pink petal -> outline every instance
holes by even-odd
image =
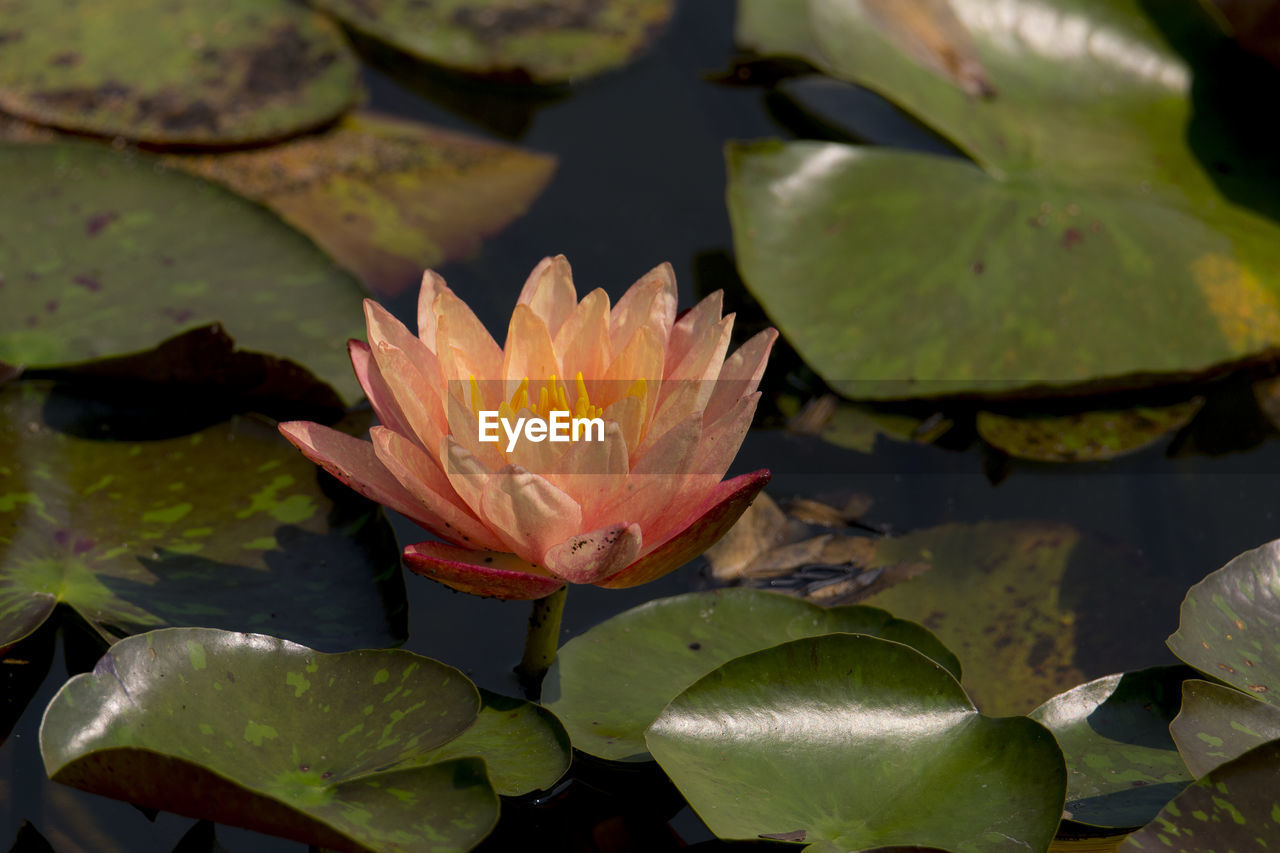
[[[469,594],[515,600],[531,600],[544,597],[565,585],[563,580],[552,576],[543,568],[531,565],[512,554],[470,550],[428,541],[407,546],[404,551],[404,561],[411,571],[440,582],[452,588]]]
[[[722,537],[738,519],[770,478],[769,471],[761,469],[726,481],[714,490],[701,509],[681,532],[615,575],[596,585],[608,588],[623,588],[635,586],[654,580],[682,566],[699,555]]]
[[[432,270],[426,270],[423,276],[419,294],[417,310],[418,338],[432,351],[437,353],[437,324],[436,303],[438,295],[449,290],[443,278]]]
[[[454,489],[437,462],[414,443],[400,435],[383,427],[374,427],[371,431],[375,453],[384,466],[421,505],[422,509],[418,514],[425,517],[433,516],[439,521],[428,526],[433,533],[467,548],[502,549],[502,542],[472,512]]]
[[[777,330],[771,328],[760,332],[746,342],[726,360],[718,378],[715,389],[707,408],[707,420],[712,421],[717,420],[741,398],[755,391],[763,374],[772,347],[778,336]]]
[[[639,330],[625,347],[614,359],[605,374],[603,383],[597,385],[600,401],[595,403],[606,409],[629,392],[636,380],[643,379],[646,384],[642,423],[647,427],[656,408],[663,366],[664,354],[661,341],[648,327]]]
[[[421,364],[413,361],[404,351],[380,341],[372,346],[372,353],[380,373],[409,428],[406,433],[425,448],[437,447],[448,427],[439,393],[438,379],[431,379],[423,372]],[[427,352],[419,342],[420,351]],[[434,355],[426,354],[434,362]]]
[[[485,487],[494,470],[484,464],[463,446],[452,436],[446,436],[441,443],[442,468],[454,491],[478,518],[484,518],[482,509]]]
[[[664,352],[675,317],[678,297],[674,274],[669,262],[657,266],[631,286],[622,296],[612,310],[610,317],[612,346],[615,352],[622,351],[640,328],[649,328],[658,340]]]
[[[642,541],[640,525],[635,524],[618,523],[586,533],[575,535],[551,548],[546,554],[546,566],[552,573],[573,583],[590,584],[619,572],[635,560],[639,554]]]
[[[667,349],[666,372],[669,376],[671,370],[682,360],[693,344],[700,340],[706,331],[721,321],[723,306],[723,290],[717,290],[706,297],[694,307],[683,314],[676,320],[671,330]]]
[[[581,509],[575,501],[542,477],[515,466],[509,466],[489,476],[482,498],[482,517],[503,540],[509,550],[535,564],[542,562],[548,549],[581,530]]]
[[[584,380],[590,393],[595,393],[595,383],[601,379],[613,357],[609,334],[609,297],[602,289],[596,289],[587,294],[556,332],[553,343],[567,380],[574,380],[579,372],[583,373]]]
[[[310,422],[294,421],[278,424],[279,431],[307,457],[349,487],[373,501],[393,509],[429,529],[438,517],[424,514],[420,503],[386,468],[376,456],[372,443],[358,439],[330,428]]]
[[[534,269],[528,278],[518,299],[518,304],[527,304],[544,323],[549,333],[554,337],[576,306],[577,297],[569,264],[563,255],[543,259]]]
[[[563,376],[550,335],[544,322],[526,305],[518,304],[513,312],[506,341],[501,376],[507,381],[503,394],[509,400],[525,377],[530,380],[529,392],[531,397],[536,394],[543,381],[553,376]]]
[[[659,518],[671,516],[671,502],[684,486],[686,472],[692,468],[702,432],[701,415],[695,415],[673,429],[657,441],[646,455],[635,462],[624,486],[609,504],[600,508],[599,514],[593,516],[592,524],[599,524],[598,519],[627,518],[638,523],[650,539],[649,528]]]
[[[547,476],[548,481],[572,497],[584,510],[584,525],[591,526],[591,508],[606,507],[626,481],[629,470],[628,451],[620,424],[606,421],[604,441],[581,441],[571,444]]]
[[[365,342],[353,339],[348,342],[348,349],[355,373],[379,420],[382,424],[407,436],[413,433],[403,413],[394,398],[389,387],[383,378],[369,347]]]
[[[447,288],[438,295],[435,304],[437,323],[437,350],[452,369],[444,373],[445,380],[466,381],[473,375],[479,380],[495,380],[500,378],[504,355],[491,335],[463,300]],[[457,361],[457,354],[465,354],[464,361]]]

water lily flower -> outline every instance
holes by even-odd
[[[419,299],[417,336],[371,299],[365,302],[368,342],[349,342],[352,365],[380,421],[368,442],[311,422],[283,422],[280,431],[308,457],[354,489],[415,521],[440,539],[408,545],[403,556],[410,569],[464,592],[510,599],[540,599],[573,582],[621,589],[654,580],[688,562],[725,534],[769,478],[766,469],[722,480],[750,426],[760,392],[756,390],[777,332],[766,329],[727,356],[734,316],[723,316],[719,291],[678,317],[676,284],[670,265],[664,263],[641,278],[612,307],[606,292],[597,288],[579,302],[567,260],[557,256],[541,261],[526,281],[512,315],[504,348],[500,348],[466,304],[432,271],[425,273]],[[511,430],[522,419],[562,424],[571,417],[589,424],[578,440],[542,440],[534,429]],[[494,438],[498,421],[506,431]]]

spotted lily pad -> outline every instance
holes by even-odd
[[[979,434],[988,443],[1014,457],[1045,462],[1079,462],[1109,460],[1144,448],[1187,425],[1203,405],[1204,399],[1198,398],[1163,407],[1142,407],[1109,411],[1097,410],[1065,415],[1011,416],[988,411],[978,413],[976,421]]]
[[[7,307],[0,315],[0,360],[29,368],[61,366],[146,350],[179,333],[220,321],[241,348],[285,358],[312,372],[350,401],[361,394],[341,344],[349,337],[363,337],[361,288],[311,243],[267,211],[206,182],[167,170],[145,155],[124,155],[97,145],[62,143],[46,145],[0,145],[0,186],[4,186],[6,203],[0,210],[0,297]]]
[[[275,146],[218,153],[169,155],[165,163],[224,184],[237,193],[270,206],[379,294],[393,295],[420,281],[423,270],[474,253],[482,240],[525,212],[549,181],[555,166],[554,158],[427,125],[358,112],[322,134],[304,136]]]
[[[761,51],[802,56],[832,76],[876,90],[948,138],[976,161],[836,144],[760,142],[729,146],[729,203],[739,266],[746,283],[806,361],[836,390],[850,397],[884,399],[968,393],[1024,393],[1065,386],[1123,387],[1203,371],[1258,355],[1280,345],[1280,226],[1276,222],[1275,129],[1259,126],[1254,106],[1231,94],[1248,88],[1236,66],[1240,54],[1196,0],[1152,4],[1136,0],[1014,0],[996,8],[979,0],[950,3],[995,94],[978,96],[885,31],[875,12],[886,4],[844,0],[741,0],[739,40]]]
[[[457,738],[413,760],[406,765],[430,764],[457,757],[478,756],[485,760],[490,781],[495,791],[503,796],[519,796],[538,790],[549,790],[568,770],[572,752],[570,740],[563,726],[549,710],[529,702],[480,689],[481,707],[475,723]]]
[[[170,0],[161,15],[149,0],[2,0],[0,14],[0,109],[36,122],[89,133],[166,143],[230,144],[282,137],[330,121],[351,106],[358,97],[358,64],[336,25],[321,15],[292,0],[234,0],[213,4],[196,0]]]
[[[1126,839],[1120,849],[1123,853],[1140,850],[1168,853],[1195,853],[1215,851],[1260,851],[1274,848],[1280,841],[1280,741],[1274,741],[1258,747],[1217,768],[1196,782],[1165,807],[1151,823]]]
[[[1025,717],[996,719],[980,716],[955,678],[934,661],[905,645],[869,636],[829,635],[792,641],[732,660],[700,679],[671,702],[646,733],[648,748],[709,828],[722,838],[832,842],[847,850],[919,845],[963,853],[1046,850],[1059,822],[1067,780],[1062,755],[1050,732]]]
[[[1280,705],[1280,660],[1275,653],[1280,644],[1280,539],[1241,554],[1190,588],[1182,604],[1178,630],[1168,638],[1168,646],[1179,658],[1217,679],[1273,705]]]
[[[1054,697],[1029,715],[1052,731],[1063,750],[1069,774],[1065,815],[1076,823],[1111,828],[1138,828],[1148,822],[1192,780],[1169,734],[1169,723],[1178,712],[1183,679],[1193,672],[1187,667],[1173,666],[1105,676]]]
[[[1170,732],[1187,766],[1196,778],[1203,777],[1217,767],[1264,743],[1280,738],[1280,709],[1260,701],[1243,692],[1206,681],[1195,679],[1184,683],[1182,709],[1170,725]]]
[[[639,54],[664,26],[672,12],[673,0],[559,0],[550,3],[543,0],[431,0],[315,0],[315,5],[334,14],[350,27],[412,56],[456,71],[543,84],[563,83],[623,65]]]
[[[109,639],[156,627],[191,624],[266,632],[330,649],[394,645],[406,637],[404,589],[394,537],[377,508],[342,491],[324,492],[312,465],[297,455],[269,423],[241,416],[189,436],[153,441],[95,441],[54,430],[47,417],[74,418],[78,400],[51,393],[45,383],[17,382],[0,388],[0,649],[32,633],[60,603],[71,608]]]
[[[408,768],[402,764],[461,735],[474,721],[480,706],[476,688],[461,672],[433,660],[399,650],[360,651],[329,655],[270,636],[176,627],[129,638],[114,645],[93,671],[71,679],[50,702],[39,733],[45,769],[54,781],[155,809],[241,826],[343,851],[452,851],[470,849],[494,827],[498,805],[480,759],[462,758]]]
[[[652,601],[614,617],[569,641],[559,652],[543,684],[542,701],[565,724],[575,748],[601,758],[630,761],[648,760],[643,732],[670,700],[699,678],[729,660],[788,640],[837,632],[869,634],[900,642],[918,649],[958,676],[960,669],[955,657],[926,629],[877,609],[855,605],[828,609],[772,592],[732,588],[714,591],[691,593]]]

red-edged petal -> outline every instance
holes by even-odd
[[[448,531],[441,525],[438,529],[433,525],[439,521],[438,517],[424,514],[421,503],[388,471],[378,458],[372,444],[316,423],[301,421],[279,423],[279,431],[308,458],[354,490],[376,502],[395,510],[442,536]]]
[[[509,553],[476,551],[434,542],[420,542],[406,547],[403,554],[404,561],[411,571],[465,593],[514,600],[531,600],[545,597],[565,585],[565,580],[549,575],[543,567],[534,566]]]
[[[573,583],[592,584],[625,568],[638,557],[642,543],[641,527],[637,524],[619,523],[582,534],[575,535],[549,549],[545,557],[547,567],[552,573]]]
[[[703,508],[684,529],[648,554],[610,578],[596,584],[608,588],[627,588],[652,581],[682,566],[699,555],[721,538],[738,519],[770,478],[769,470],[762,469],[723,482],[715,489],[704,503]]]
[[[413,436],[413,431],[380,371],[368,344],[359,340],[353,339],[348,342],[348,351],[357,377],[381,423],[386,426],[406,436]]]

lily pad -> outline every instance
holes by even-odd
[[[570,739],[563,726],[550,711],[530,702],[493,693],[480,688],[481,707],[475,723],[458,737],[409,762],[405,766],[431,764],[457,757],[477,756],[485,760],[490,782],[496,792],[504,796],[519,796],[538,790],[549,790],[568,771],[572,754]]]
[[[1280,740],[1258,747],[1219,767],[1189,787],[1144,828],[1126,839],[1120,851],[1146,850],[1164,853],[1198,853],[1202,851],[1259,851],[1273,848],[1280,840]]]
[[[168,155],[165,163],[217,182],[246,197],[264,203],[312,239],[375,292],[392,296],[421,281],[422,271],[473,254],[484,239],[524,213],[548,183],[556,165],[553,157],[418,123],[359,112],[321,134],[305,136],[275,146],[219,153]]]
[[[7,308],[0,318],[0,360],[30,368],[63,366],[145,350],[184,331],[219,321],[242,348],[291,360],[331,385],[348,401],[361,395],[340,341],[363,335],[360,286],[307,240],[267,211],[207,182],[161,168],[151,157],[122,154],[88,143],[41,145],[0,145],[0,180],[7,202],[0,210],[0,292]]]
[[[461,758],[414,768],[399,765],[457,737],[472,724],[480,707],[476,687],[456,669],[402,650],[360,651],[329,655],[270,636],[178,627],[129,638],[114,645],[93,672],[73,677],[50,702],[39,735],[46,772],[54,781],[151,808],[248,828],[343,851],[437,851],[468,849],[486,836],[496,822],[498,805],[479,759]]]
[[[738,37],[756,50],[802,56],[830,75],[875,89],[953,141],[979,164],[941,157],[830,144],[763,142],[729,147],[730,208],[740,269],[748,286],[807,362],[840,393],[862,399],[1028,391],[1067,386],[1121,387],[1194,373],[1252,357],[1280,345],[1280,229],[1274,220],[1273,131],[1246,132],[1236,126],[1245,110],[1206,93],[1237,89],[1223,56],[1235,50],[1199,3],[1092,0],[1013,1],[994,13],[989,4],[967,0],[951,4],[996,95],[982,98],[926,62],[876,19],[882,4],[832,0],[742,0]],[[1125,279],[1123,293],[1106,284]]]
[[[832,635],[796,640],[732,660],[696,682],[670,703],[647,732],[648,748],[710,829],[723,838],[834,842],[847,850],[918,845],[965,853],[1047,849],[1059,821],[1067,778],[1061,753],[1050,732],[1028,718],[987,718],[978,713],[957,681],[936,662],[901,644],[867,636]]]
[[[594,0],[557,0],[554,4],[537,0],[471,0],[467,2],[421,2],[417,0],[315,0],[315,5],[333,14],[353,29],[419,59],[465,73],[543,84],[565,83],[623,65],[641,53],[671,18],[673,0],[619,0],[605,4]]]
[[[1141,407],[1118,410],[1096,410],[1056,416],[1009,416],[988,411],[979,412],[976,421],[978,433],[988,443],[1014,457],[1042,462],[1083,462],[1109,460],[1150,446],[1165,436],[1186,426],[1204,404],[1204,398],[1196,398],[1164,407]]]
[[[213,4],[195,0],[172,0],[160,15],[149,0],[3,0],[0,4],[0,109],[36,122],[94,134],[173,144],[235,144],[283,137],[330,121],[350,107],[359,97],[358,65],[339,29],[325,17],[292,0],[235,0]]]
[[[980,708],[992,714],[1026,713],[1049,698],[1086,680],[1086,674],[1076,664],[1079,624],[1086,614],[1078,611],[1065,581],[1069,568],[1083,562],[1089,575],[1074,582],[1102,588],[1108,578],[1133,577],[1133,567],[1125,555],[1100,547],[1074,526],[1050,522],[1010,521],[973,524],[950,524],[880,541],[872,566],[923,562],[931,568],[901,583],[867,597],[864,602],[925,624],[958,655],[965,668],[965,686]],[[1132,607],[1123,612],[1132,619]]]
[[[1168,647],[1180,658],[1198,669],[1271,705],[1280,705],[1280,659],[1275,654],[1280,645],[1280,539],[1240,555],[1190,588],[1181,606],[1178,630],[1168,638]]]
[[[1169,725],[1179,709],[1183,679],[1193,672],[1187,667],[1173,666],[1105,676],[1054,697],[1028,716],[1052,730],[1066,757],[1068,773],[1066,816],[1077,823],[1110,828],[1136,828],[1145,825],[1192,780],[1170,736]]]
[[[706,592],[696,592],[652,601],[611,618],[569,641],[561,648],[543,683],[542,702],[565,724],[575,748],[597,757],[621,761],[649,760],[643,733],[668,702],[696,680],[731,659],[793,639],[840,632],[876,635],[915,647],[957,676],[961,670],[955,658],[928,630],[878,609],[856,605],[827,609],[773,592],[735,588]]]
[[[74,420],[79,401],[51,393],[46,383],[19,382],[0,387],[0,649],[34,632],[59,603],[70,607],[108,639],[157,627],[192,624],[268,632],[332,650],[398,644],[406,635],[405,592],[394,535],[376,507],[341,490],[326,494],[313,466],[292,449],[269,423],[240,416],[190,436],[152,441],[96,441],[54,431],[47,417]]]
[[[1280,710],[1240,691],[1202,680],[1191,680],[1184,683],[1182,709],[1170,726],[1170,732],[1187,766],[1196,778],[1203,777],[1217,767],[1264,743],[1280,738]]]

